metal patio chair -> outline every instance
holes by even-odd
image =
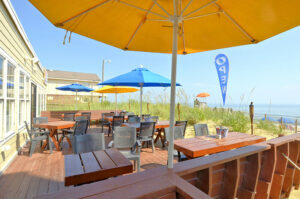
[[[114,134],[113,141],[110,142],[108,146],[109,148],[113,147],[119,149],[120,152],[127,158],[134,161],[134,167],[137,168],[138,173],[140,170],[140,155],[141,145],[140,141],[136,139],[136,128],[132,127],[116,127],[115,130]]]
[[[64,115],[63,120],[66,121],[74,121],[75,119],[75,113],[64,113]]]
[[[195,124],[194,126],[195,136],[204,136],[209,135],[209,132],[207,124]]]
[[[74,137],[73,146],[72,148],[74,153],[76,154],[81,153],[85,153],[94,151],[103,150],[105,149],[105,142],[104,133],[96,133],[92,134],[76,135]]]
[[[184,126],[183,136],[185,136],[186,129],[187,125],[187,121],[176,121],[175,124],[175,126]]]
[[[138,134],[138,140],[141,142],[146,142],[148,148],[148,143],[151,142],[152,148],[152,150],[153,154],[155,150],[154,141],[155,124],[155,122],[141,122],[140,125],[140,130]]]
[[[180,139],[184,139],[184,126],[175,126],[174,129],[174,140]],[[175,149],[173,155],[178,158],[178,162],[185,160],[187,160],[187,157],[182,153],[176,150]],[[170,128],[165,128],[165,134],[166,140],[169,144],[170,138]]]

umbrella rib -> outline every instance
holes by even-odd
[[[193,1],[194,0],[190,0],[188,4],[186,6],[181,12],[180,16],[182,16],[187,9]]]
[[[200,18],[208,16],[217,14],[221,13],[225,13],[222,11],[217,11],[219,12],[214,12],[201,15],[190,17],[183,18],[183,20],[188,20]]]
[[[242,26],[237,23],[237,21],[232,18],[221,6],[216,3],[214,3],[222,12],[223,10],[224,15],[236,26],[237,26],[239,30],[243,33],[250,39],[251,43],[255,43],[256,41]]]
[[[77,18],[77,17],[81,17],[80,16],[89,12],[109,2],[113,0],[107,0],[105,1],[104,1],[93,6],[73,16],[67,19],[60,23],[56,24],[56,26],[62,26],[67,23]]]
[[[118,2],[128,6],[131,7],[138,9],[142,11],[146,12],[149,11],[145,9],[134,5],[132,4],[130,4],[126,2],[119,0]],[[165,19],[168,19],[169,21],[169,17],[167,17],[158,13],[150,11],[149,12],[149,13],[159,16]]]
[[[140,22],[136,29],[130,38],[130,39],[125,47],[125,50],[128,50],[128,47],[132,41],[139,30],[144,23],[146,22],[148,14],[150,13],[153,8],[155,4],[156,3],[152,3],[152,4],[143,18]]]
[[[201,10],[212,4],[213,4],[218,0],[213,0],[211,1],[206,4],[202,6],[197,9],[194,10],[187,14],[183,16],[184,18]]]
[[[157,0],[152,0],[154,4],[155,4],[164,12],[170,17],[172,16],[158,3]]]

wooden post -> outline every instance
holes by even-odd
[[[254,133],[253,121],[254,119],[254,106],[252,101],[249,106],[250,119],[251,123],[251,135],[255,134]]]
[[[265,114],[265,122],[267,119],[267,114]]]
[[[129,112],[131,109],[130,99],[128,103],[129,103]]]
[[[296,118],[295,123],[295,133],[297,133],[297,129],[298,123]]]
[[[283,127],[283,118],[281,116],[280,123],[280,128],[282,131]]]
[[[179,102],[177,106],[178,112],[178,119],[180,122],[180,104]]]
[[[147,103],[147,112],[149,115],[149,103]]]

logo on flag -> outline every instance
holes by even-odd
[[[227,56],[223,54],[218,54],[215,59],[215,63],[219,79],[221,90],[223,101],[223,105],[225,105],[226,98],[227,86],[228,79],[229,73],[229,62]]]

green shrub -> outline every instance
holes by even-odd
[[[238,111],[234,111],[232,112],[228,112],[223,114],[223,118],[221,124],[221,125],[229,127],[230,131],[243,132],[247,132],[249,129],[249,118],[243,113]]]

